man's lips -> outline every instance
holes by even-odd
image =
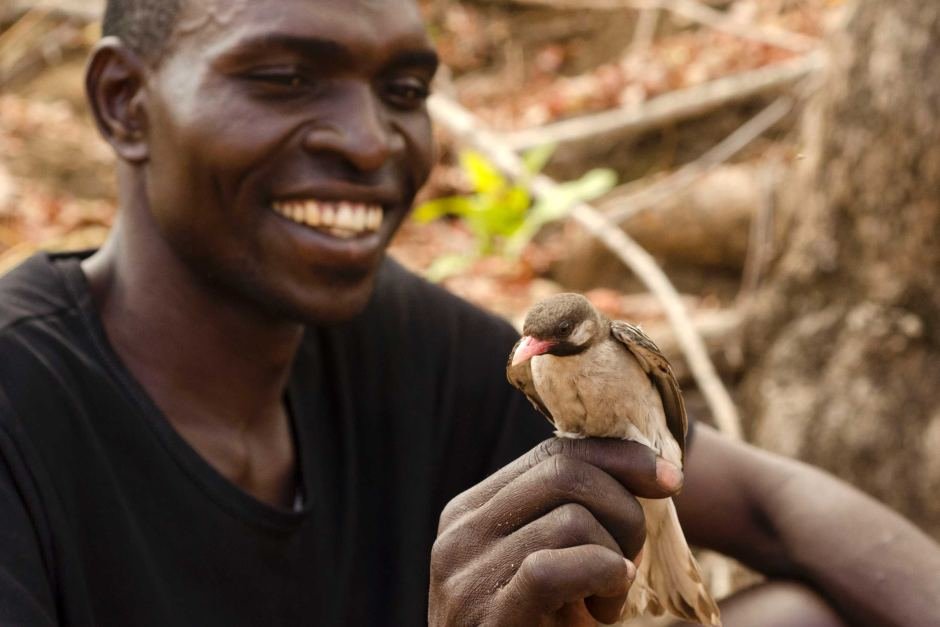
[[[381,204],[347,201],[324,201],[313,199],[297,200],[276,201],[272,203],[273,210],[284,218],[341,239],[351,239],[380,231],[383,222],[384,214]]]
[[[374,267],[390,239],[403,210],[395,201],[379,202],[386,198],[362,193],[343,197],[336,194],[282,196],[269,202],[268,209],[275,222],[281,225],[282,238],[285,234],[293,244],[297,261],[339,271],[364,272]]]

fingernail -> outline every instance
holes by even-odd
[[[670,492],[676,492],[682,487],[684,479],[683,473],[678,466],[662,458],[657,458],[656,465],[656,478],[659,485]]]
[[[641,563],[643,558],[644,552],[645,547],[638,552],[633,561],[634,565],[638,567]]]
[[[632,562],[624,558],[624,561],[627,568],[627,578],[631,581],[635,580],[637,573],[637,569],[636,565]]]

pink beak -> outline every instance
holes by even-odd
[[[519,344],[513,356],[511,365],[515,366],[528,360],[535,356],[544,354],[550,350],[556,343],[552,341],[544,340],[539,340],[531,336],[525,336]]]

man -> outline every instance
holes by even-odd
[[[92,255],[35,256],[0,283],[0,625],[414,625],[574,625],[615,616],[642,539],[643,521],[633,496],[662,497],[680,490],[683,474],[635,443],[545,440],[547,427],[502,377],[506,356],[516,337],[506,325],[407,273],[382,255],[432,166],[431,131],[424,103],[437,61],[411,0],[112,0],[87,75],[89,100],[99,128],[118,156],[120,218],[106,246]],[[901,518],[826,475],[724,439],[700,425],[691,442],[679,512],[691,541],[724,551],[789,584],[772,583],[732,600],[725,608],[727,625],[940,625],[940,550]]]

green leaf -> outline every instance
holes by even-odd
[[[552,196],[539,199],[529,213],[525,221],[506,243],[506,255],[517,256],[545,224],[564,218],[576,203],[590,201],[606,193],[616,185],[617,179],[615,172],[608,169],[596,169],[587,173],[579,180],[561,184]]]
[[[489,193],[507,186],[507,181],[491,163],[482,155],[473,151],[463,151],[460,156],[461,167],[468,177],[475,191],[479,193]]]
[[[557,148],[557,144],[549,143],[531,149],[524,154],[522,158],[526,171],[531,175],[541,172],[550,160]]]
[[[607,169],[593,169],[577,180],[565,183],[561,186],[564,190],[566,194],[577,201],[589,201],[597,198],[605,194],[613,188],[617,182],[617,175],[613,170]]]

